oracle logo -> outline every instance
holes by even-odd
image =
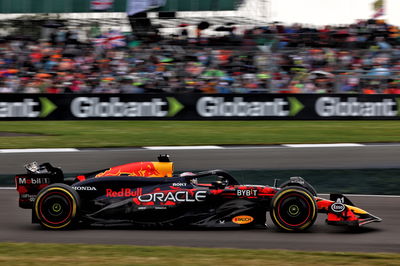
[[[187,191],[177,191],[175,192],[161,193],[163,192],[142,195],[138,198],[140,202],[165,202],[169,201],[176,202],[200,202],[205,201],[207,195],[207,191],[195,191],[194,193],[190,193]]]

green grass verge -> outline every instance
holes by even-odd
[[[9,266],[18,265],[139,265],[252,265],[400,265],[400,254],[382,253],[361,253],[339,252],[314,252],[271,250],[246,250],[242,249],[200,248],[162,247],[152,247],[113,245],[47,244],[13,243],[0,243],[0,264]]]
[[[400,142],[400,121],[394,121],[194,121],[50,121],[1,121],[0,126],[0,148],[77,147],[125,147],[155,145],[193,145],[268,144],[297,143],[329,143],[352,142]],[[1,136],[1,132],[9,132],[43,134],[38,136]]]

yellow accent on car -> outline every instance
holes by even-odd
[[[160,174],[161,177],[172,177],[173,175],[173,162],[153,162],[154,165],[157,170]]]
[[[367,214],[369,213],[365,211],[357,207],[356,207],[349,205],[344,205],[356,214]]]

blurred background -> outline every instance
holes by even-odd
[[[2,0],[0,6],[0,93],[335,93],[396,94],[400,92],[400,58],[399,7],[395,0],[328,0],[324,1],[310,0],[297,1],[287,0],[195,0],[191,1],[177,0],[66,0],[52,1]]]
[[[400,151],[400,4],[397,0],[0,0],[0,199],[1,203],[0,241],[89,243],[212,247],[201,260],[197,252],[186,249],[179,253],[151,247],[148,251],[137,245],[123,255],[103,253],[110,248],[88,246],[88,250],[66,245],[40,252],[41,245],[0,243],[0,260],[10,265],[26,265],[26,260],[38,265],[84,263],[90,254],[96,257],[84,265],[132,264],[183,265],[190,263],[209,266],[215,257],[217,265],[264,265],[267,260],[282,265],[302,264],[307,265],[369,264],[399,265],[399,244],[398,233],[400,184],[398,180]],[[302,176],[314,186],[319,193],[350,193],[356,204],[384,219],[383,223],[356,234],[343,231],[325,231],[322,219],[313,234],[282,234],[269,230],[267,238],[256,230],[243,232],[136,230],[119,231],[105,228],[101,231],[86,229],[57,234],[31,229],[29,213],[17,208],[14,176],[30,161],[49,162],[71,176],[132,162],[156,160],[158,154],[170,154],[176,173],[214,169],[226,169],[244,183],[272,185],[277,178],[281,184],[291,176]],[[371,260],[372,255],[323,254],[316,260],[310,261],[310,253],[299,260],[298,251],[291,256],[278,249],[382,252],[398,252]],[[255,251],[248,255],[230,251],[221,252],[216,247],[275,249],[267,256],[254,261]],[[187,254],[196,254],[195,260],[187,260]],[[140,251],[150,260],[141,260]]]

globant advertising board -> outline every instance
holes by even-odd
[[[394,95],[325,94],[62,94],[3,94],[0,101],[0,120],[97,120],[101,119],[108,120],[372,120],[377,119],[396,120],[400,119],[400,96]]]

